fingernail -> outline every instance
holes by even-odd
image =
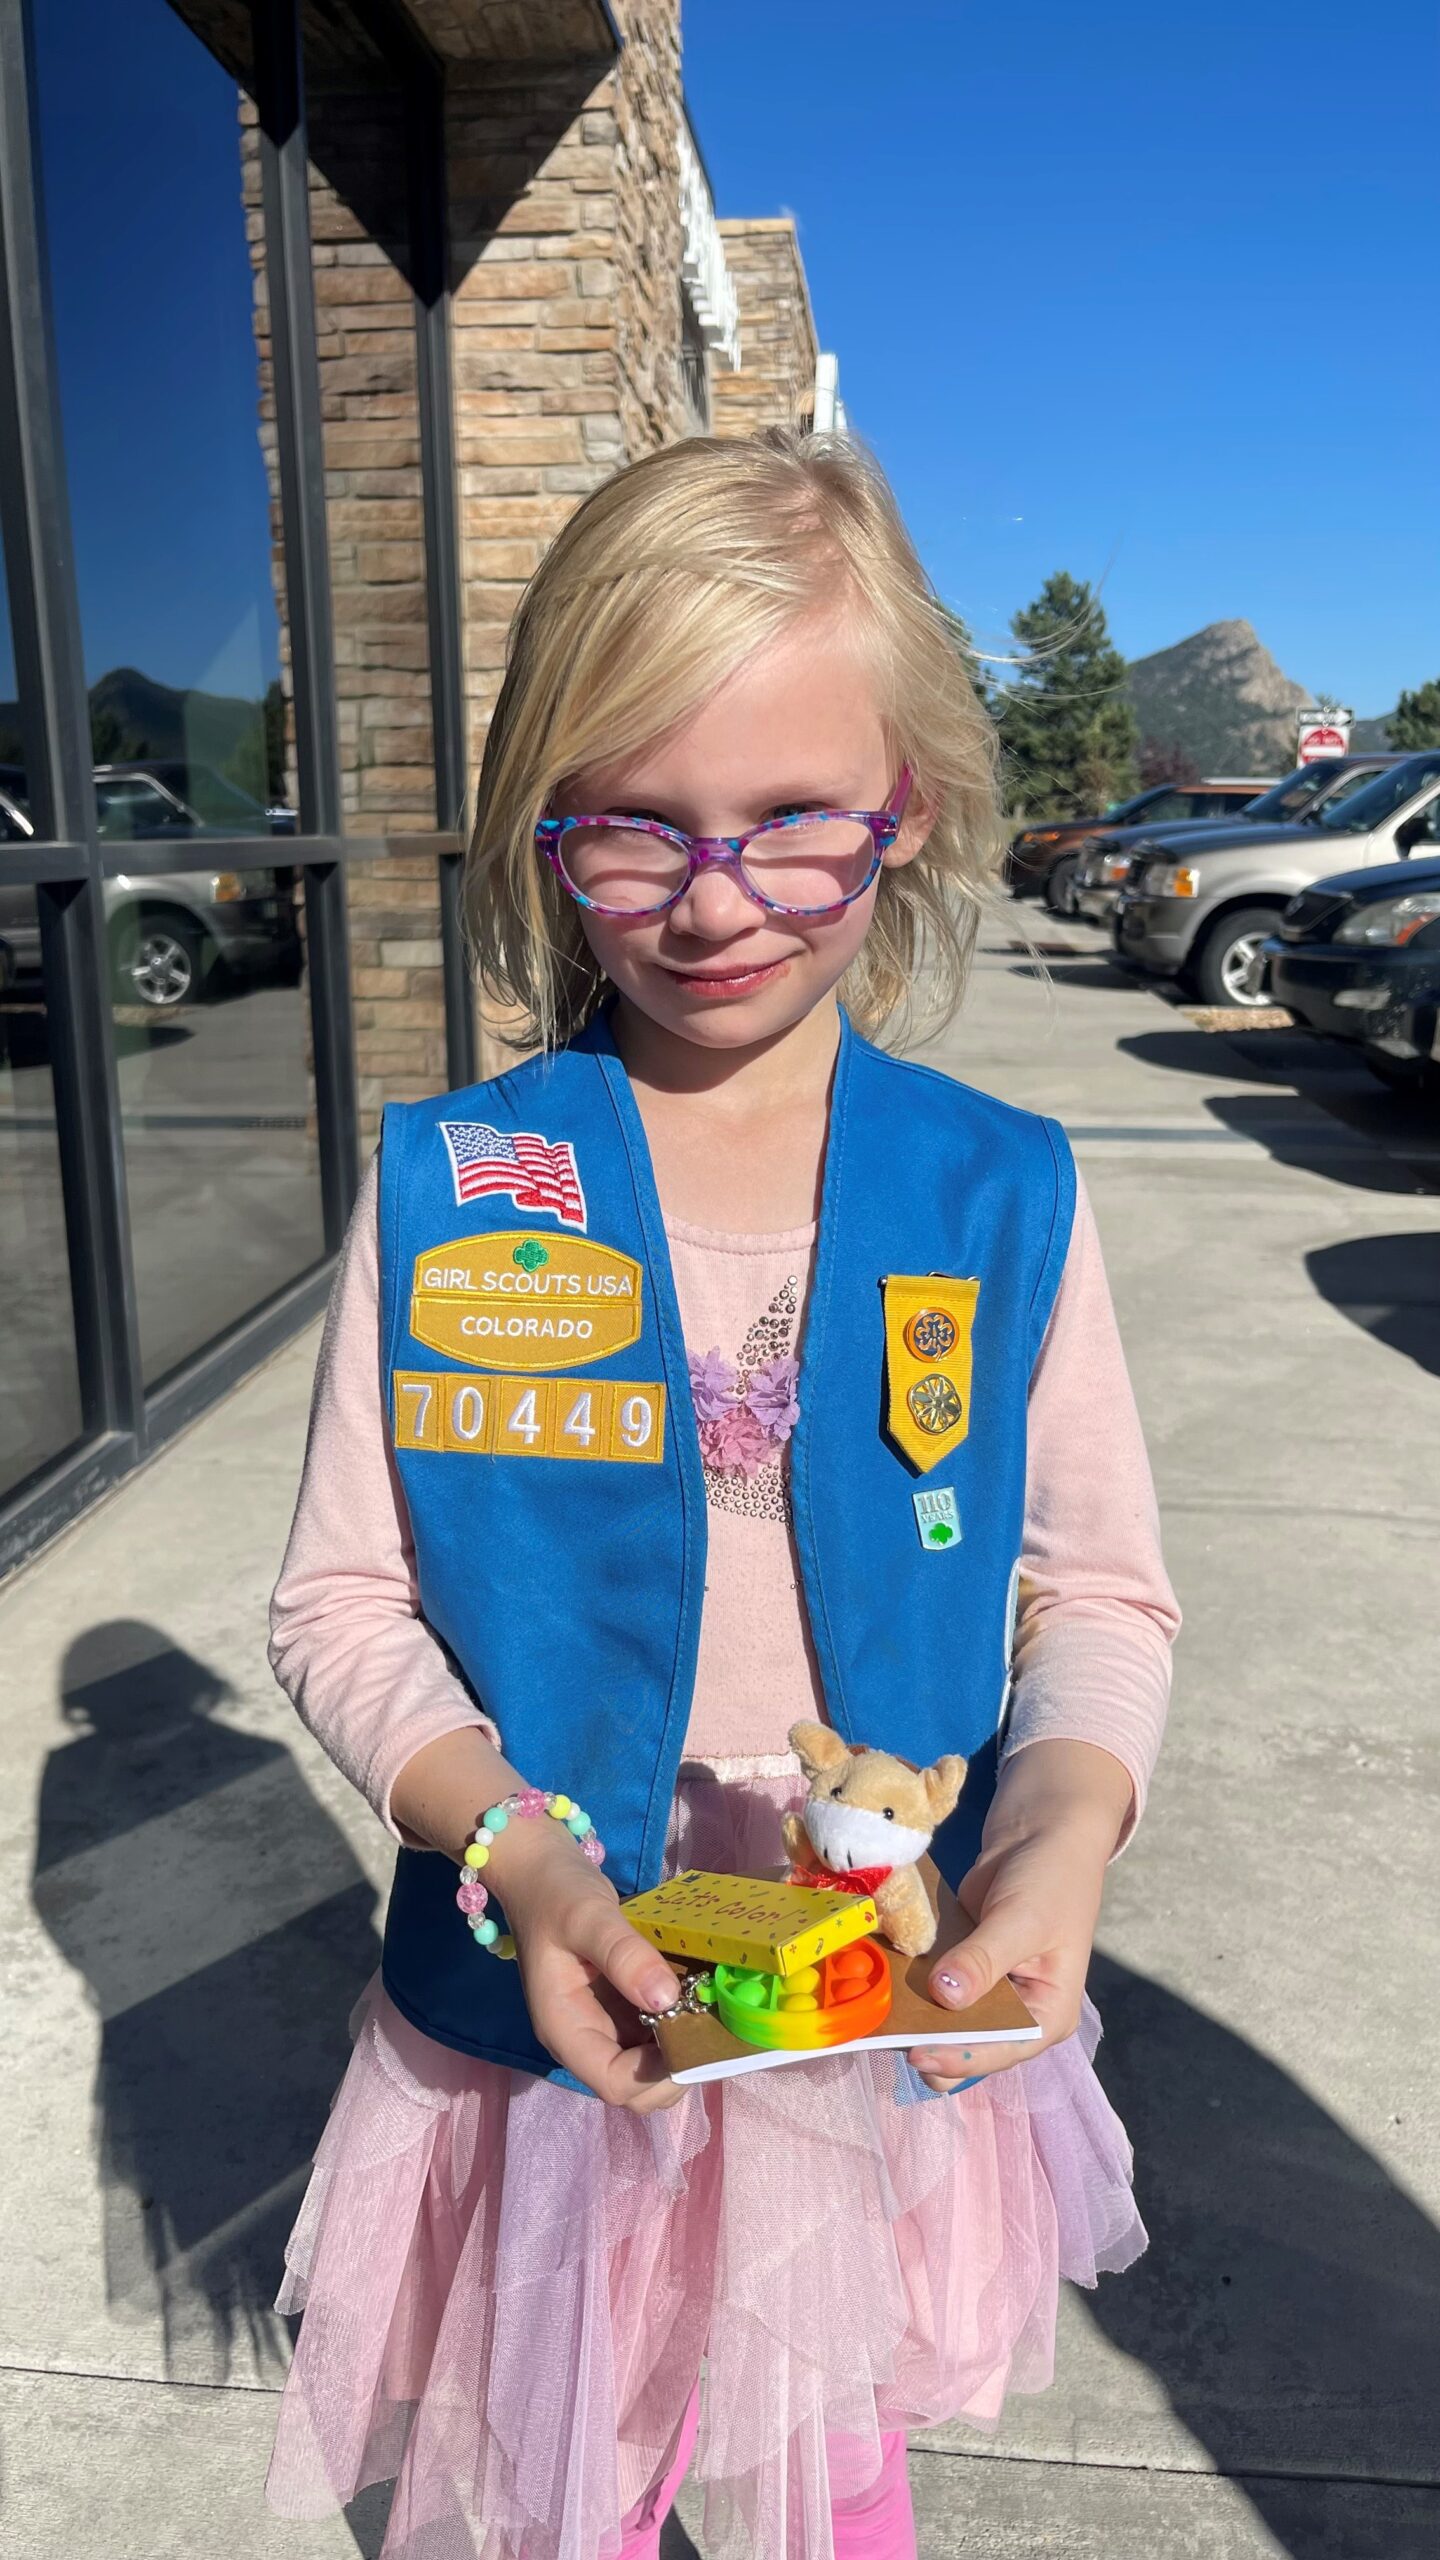
[[[645,2006],[657,2012],[673,2006],[678,1996],[678,1987],[672,1977],[663,1974],[649,1978],[644,1989]]]
[[[969,1987],[964,1978],[950,1971],[939,1971],[933,1977],[933,1986],[940,2000],[946,2004],[958,2007],[966,2004],[970,1996]]]

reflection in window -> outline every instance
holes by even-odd
[[[165,0],[49,0],[35,13],[39,102],[62,408],[90,701],[98,824],[107,857],[105,922],[143,1373],[150,1387],[320,1261],[324,1251],[297,874],[284,862],[286,750],[278,513],[267,476],[256,271],[262,256],[254,116],[243,58],[218,59]],[[166,842],[189,862],[209,834],[253,840],[254,868],[219,849],[214,869],[150,869]],[[247,10],[207,13],[218,45],[244,42]],[[127,845],[146,847],[146,865],[123,870]]]
[[[106,896],[115,997],[114,1024],[144,1376],[152,1386],[211,1340],[318,1263],[324,1254],[298,877],[289,867],[110,879]]]
[[[241,63],[225,68],[164,0],[49,0],[35,15],[40,126],[63,416],[95,761],[106,770],[143,768],[191,810],[191,824],[259,835],[287,796],[280,612],[283,585],[261,438],[254,279],[243,195]]]
[[[9,1495],[81,1437],[81,1415],[45,1000],[41,978],[38,906],[34,889],[6,885],[0,866],[0,1306],[0,1498]]]
[[[24,839],[30,833],[24,764],[24,754],[4,557],[0,550],[0,856],[6,843]]]

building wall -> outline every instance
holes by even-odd
[[[502,676],[508,628],[525,581],[578,501],[624,462],[684,432],[685,408],[680,358],[679,225],[675,132],[680,97],[678,0],[637,0],[621,14],[628,43],[616,65],[580,95],[574,71],[509,64],[452,79],[449,115],[457,441],[464,545],[466,672],[473,771]]]
[[[740,437],[775,423],[809,424],[813,411],[817,340],[794,220],[786,217],[720,219],[718,227],[739,301],[741,364],[738,370],[716,369],[712,379],[712,424],[717,434]]]
[[[580,499],[625,462],[694,430],[682,356],[680,183],[681,0],[613,0],[625,44],[616,57],[593,0],[411,0],[412,14],[447,60],[446,117],[465,700],[472,777],[503,675],[508,631],[525,582]],[[443,1087],[446,1069],[435,830],[462,815],[434,808],[416,374],[398,108],[383,78],[328,50],[322,15],[307,43],[312,219],[346,831],[386,841],[383,851],[347,865],[362,1127],[373,1134],[383,1099],[417,1097]],[[710,363],[713,430],[732,435],[805,414],[813,385],[815,338],[792,221],[721,224],[740,299],[742,367]],[[271,464],[277,584],[283,583],[254,111],[242,130],[242,174],[254,259],[262,440]],[[503,1023],[480,1014],[482,1072],[504,1063]]]
[[[448,116],[456,427],[463,551],[466,697],[472,774],[478,770],[486,727],[503,678],[508,631],[525,582],[580,499],[627,461],[685,433],[688,421],[681,360],[680,245],[677,132],[681,98],[679,0],[635,0],[617,11],[627,42],[617,62],[587,82],[583,68],[510,63],[452,77]],[[492,1072],[505,1062],[504,1022],[483,1007],[480,1019],[482,1070]]]

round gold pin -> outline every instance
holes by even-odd
[[[939,1362],[954,1349],[957,1339],[957,1327],[952,1318],[941,1309],[931,1308],[918,1311],[905,1323],[903,1340],[914,1357],[929,1362]]]
[[[919,1429],[930,1435],[938,1436],[957,1426],[963,1418],[964,1408],[962,1398],[950,1379],[942,1374],[922,1379],[909,1389],[906,1400],[909,1411]]]

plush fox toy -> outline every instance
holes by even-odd
[[[966,1772],[966,1759],[950,1754],[923,1771],[890,1754],[847,1745],[835,1731],[816,1722],[802,1721],[790,1728],[789,1740],[811,1789],[802,1814],[785,1816],[783,1835],[799,1883],[827,1883],[874,1898],[882,1932],[902,1955],[926,1954],[934,1943],[937,1927],[916,1863],[928,1848],[934,1831],[956,1806]]]

